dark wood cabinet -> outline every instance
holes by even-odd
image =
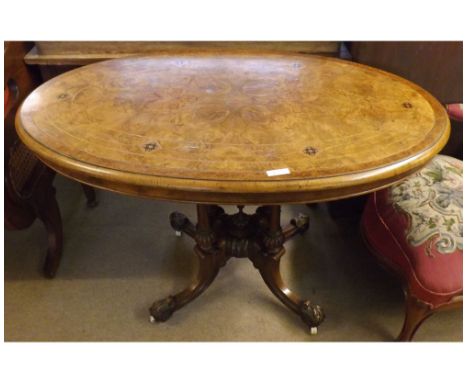
[[[428,91],[444,104],[463,103],[463,42],[459,41],[398,41],[394,42],[386,41],[363,41],[349,43],[349,48],[353,61],[368,65],[391,72],[407,79],[419,85]],[[451,120],[452,128],[451,137],[441,153],[463,159],[463,135],[462,122]]]
[[[400,41],[398,42],[351,42],[350,47],[351,54],[354,61],[382,69],[403,77],[423,87],[443,103],[461,103],[463,96],[463,43],[456,41],[420,41],[416,42]]]

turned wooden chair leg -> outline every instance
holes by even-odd
[[[36,205],[36,209],[38,217],[44,224],[47,232],[48,244],[47,254],[44,266],[44,273],[46,277],[50,278],[54,277],[58,268],[62,256],[63,240],[62,222],[59,207],[55,195],[55,189],[51,186],[46,192],[41,203]]]
[[[411,341],[419,327],[433,312],[429,305],[407,294],[406,299],[406,310],[405,321],[402,329],[396,341]]]
[[[90,186],[82,183],[81,185],[87,200],[87,207],[92,208],[96,207],[98,203],[96,197],[96,193],[93,187]]]

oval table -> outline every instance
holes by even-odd
[[[194,283],[181,292],[154,303],[150,310],[152,321],[165,321],[177,310],[201,294],[215,278],[220,269],[230,257],[249,258],[273,293],[314,331],[324,318],[321,307],[292,293],[282,281],[279,268],[285,242],[308,228],[308,217],[300,216],[282,229],[280,222],[280,205],[288,203],[309,203],[344,198],[371,192],[399,181],[425,165],[445,144],[450,133],[450,124],[444,108],[429,94],[418,86],[394,75],[369,67],[333,58],[294,54],[288,55],[222,52],[218,53],[176,53],[105,61],[70,71],[43,84],[27,98],[17,114],[16,125],[20,138],[45,163],[63,175],[94,186],[121,193],[158,199],[197,203],[198,222],[194,224],[177,211],[170,218],[173,229],[187,233],[196,241],[195,251],[199,261],[199,271]],[[221,207],[222,203],[239,205],[239,212],[228,216]],[[243,211],[244,205],[261,205],[251,216]]]

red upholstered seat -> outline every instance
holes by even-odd
[[[450,104],[446,105],[446,108],[449,115],[451,119],[458,121],[463,121],[463,104],[459,103],[457,104]]]
[[[363,215],[362,225],[363,233],[371,248],[378,258],[400,274],[406,282],[413,296],[435,308],[447,303],[454,297],[463,294],[462,260],[462,176],[463,166],[460,160],[444,156],[437,156],[430,164],[401,183],[375,193],[370,196]]]

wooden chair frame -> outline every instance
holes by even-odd
[[[415,334],[423,322],[433,314],[439,311],[461,308],[463,305],[463,295],[456,296],[446,303],[435,307],[428,302],[423,301],[417,297],[417,293],[411,288],[402,272],[401,272],[387,259],[378,253],[368,241],[361,222],[361,237],[367,248],[379,262],[383,268],[396,276],[401,282],[405,298],[405,318],[403,326],[396,340],[402,342],[412,341]]]
[[[24,42],[8,42],[5,48],[5,71],[4,78],[5,82],[4,129],[5,144],[4,149],[5,171],[4,183],[5,193],[5,213],[4,217],[5,227],[11,230],[28,228],[37,218],[42,221],[47,231],[48,247],[44,267],[44,275],[50,278],[54,277],[61,260],[63,244],[63,232],[60,211],[55,195],[55,189],[53,183],[56,173],[37,159],[22,143],[17,136],[14,126],[14,116],[20,103],[40,82],[39,75],[26,66],[23,59],[29,48],[28,44]],[[97,205],[95,192],[93,188],[83,184],[82,186],[87,199],[88,206],[93,207]],[[16,162],[15,166],[11,165]]]

